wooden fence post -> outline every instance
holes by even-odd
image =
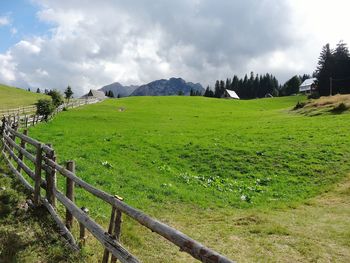
[[[113,205],[112,208],[110,220],[108,230],[108,232],[111,236],[113,233],[113,232],[115,224],[114,222],[115,222],[116,209]],[[109,254],[110,254],[108,249],[105,248],[103,257],[102,262],[103,263],[107,263],[109,258]]]
[[[74,181],[67,177],[66,180],[66,194],[67,198],[71,200],[74,204]],[[70,230],[71,230],[73,223],[73,215],[68,211],[70,210],[66,209],[66,227]],[[66,169],[72,172],[73,173],[75,173],[75,162],[73,161],[68,161],[66,164]]]
[[[55,190],[57,182],[56,175],[56,169],[52,167],[50,167],[50,171],[46,171],[46,181],[47,183],[46,194],[48,202],[52,205],[52,207],[56,208],[56,203]],[[53,150],[51,153],[47,154],[47,158],[55,162],[56,160],[55,152]],[[50,147],[51,149],[51,145],[50,144],[46,144]]]
[[[121,229],[121,220],[122,214],[120,210],[115,208],[113,205],[112,208],[110,220],[109,225],[108,232],[112,237],[114,239],[118,242],[119,242]],[[107,263],[109,258],[109,252],[106,248],[104,251],[102,262],[103,263]],[[116,262],[116,258],[112,255],[111,260],[111,262]],[[119,199],[121,201],[124,199],[116,195],[115,198]]]
[[[79,240],[80,238],[79,245],[80,247],[84,246],[86,242],[86,237],[85,226],[81,223],[79,221],[80,233]],[[81,207],[81,210],[86,214],[90,213],[89,212],[88,208],[84,207]]]
[[[27,148],[25,147],[26,143],[22,138],[21,140],[20,147],[23,149]],[[20,151],[18,156],[19,160],[23,161],[23,155]],[[28,131],[26,128],[23,132],[23,134],[27,136],[28,135]],[[17,170],[19,172],[21,171],[21,167],[18,163]]]
[[[42,146],[43,145],[39,144],[37,149],[35,167],[35,180],[34,197],[34,201],[35,205],[39,205],[40,196],[41,180],[42,159]]]
[[[16,138],[15,134],[11,133],[9,133],[9,137],[14,141],[16,140]],[[18,126],[15,126],[13,123],[12,127],[16,132],[18,130]],[[9,147],[12,151],[13,150],[13,146],[11,145],[9,145]],[[11,159],[11,156],[9,156],[9,159]]]
[[[114,228],[113,235],[112,235],[115,240],[119,243],[120,239],[121,229],[122,216],[122,212],[118,209],[116,211],[116,215]],[[111,260],[111,263],[115,263],[117,259],[116,258],[113,254]]]
[[[33,115],[32,126],[36,125],[35,124],[35,114]]]

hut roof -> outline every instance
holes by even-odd
[[[240,99],[238,95],[237,95],[235,91],[226,89],[226,91],[230,98],[239,99]]]

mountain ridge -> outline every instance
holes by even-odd
[[[184,95],[190,95],[191,90],[197,92],[203,93],[204,89],[200,83],[187,82],[181,78],[176,78],[172,77],[174,78],[156,80],[140,86],[132,92],[130,96],[166,96],[177,95],[180,93]]]
[[[100,91],[107,92],[112,91],[114,96],[114,97],[121,96],[119,97],[134,96],[168,96],[181,94],[186,95],[190,95],[191,91],[203,94],[205,90],[200,83],[185,82],[185,79],[172,77],[173,78],[155,80],[143,85],[131,85],[125,86],[118,82],[106,85],[99,89]]]
[[[125,86],[119,83],[119,82],[116,82],[106,85],[99,89],[100,91],[107,92],[112,91],[114,96],[117,97],[118,95],[121,97],[125,97],[130,96],[130,95],[133,91],[139,87],[140,86],[135,85],[131,85]]]

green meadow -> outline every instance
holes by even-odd
[[[133,97],[110,100],[61,113],[48,123],[41,123],[28,131],[31,136],[54,146],[60,163],[71,159],[76,161],[76,172],[81,178],[104,191],[122,196],[127,203],[173,226],[233,259],[243,262],[262,261],[285,261],[287,252],[291,261],[332,261],[345,262],[350,255],[350,226],[347,222],[350,211],[348,176],[349,170],[350,114],[327,114],[311,117],[299,114],[291,110],[297,102],[306,99],[300,96],[245,101],[176,96],[172,97]],[[189,262],[190,258],[165,241],[126,218],[123,224],[122,242],[144,262]],[[108,225],[110,208],[89,194],[76,188],[76,202],[81,206],[88,206],[91,215],[103,225]],[[103,251],[91,237],[85,253],[87,261],[96,261]],[[59,178],[59,187],[64,190],[64,180]],[[329,202],[335,198],[337,202]]]
[[[46,95],[29,92],[25,90],[4,85],[0,84],[0,110],[7,109],[12,109],[17,107],[24,106],[32,105],[37,102],[37,100],[41,98],[46,97]]]

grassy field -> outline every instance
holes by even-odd
[[[33,105],[39,99],[45,97],[45,95],[31,92],[18,88],[11,87],[4,85],[0,84],[0,110],[6,109],[10,109],[15,108],[20,106],[24,106]]]
[[[350,114],[328,114],[312,117],[304,116],[290,110],[305,97],[292,97],[246,101],[209,99],[200,97],[133,97],[116,100],[111,100],[62,113],[49,123],[40,124],[29,131],[31,136],[53,144],[60,162],[70,159],[76,160],[78,175],[88,182],[110,193],[125,197],[126,202],[177,228],[234,259],[244,262],[260,261],[331,261],[346,262],[350,255],[350,226],[346,223],[349,215],[349,187],[347,174],[350,170],[348,146],[350,142],[349,126]],[[125,220],[121,241],[145,262],[188,262],[189,258],[155,235],[137,226],[129,220]],[[107,224],[110,208],[77,189],[77,204],[89,207],[91,215],[103,224]],[[94,262],[102,252],[92,243],[87,251],[88,257]],[[340,205],[335,206],[332,201],[325,200],[340,199]],[[330,196],[319,197],[328,191]],[[336,189],[337,183],[344,188]]]

